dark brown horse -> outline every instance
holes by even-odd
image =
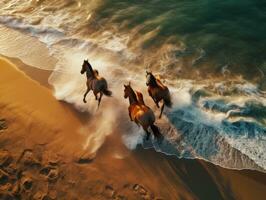
[[[159,103],[162,99],[163,101],[163,103],[159,117],[160,118],[161,118],[164,108],[165,104],[167,107],[171,107],[172,105],[171,96],[168,88],[157,78],[150,72],[147,72],[146,70],[146,84],[148,87],[148,92],[149,94],[152,98],[158,108],[160,108]]]
[[[162,139],[162,135],[160,132],[158,127],[154,125],[155,120],[155,116],[152,110],[147,106],[145,104],[143,100],[142,94],[140,93],[142,99],[138,100],[136,95],[130,84],[128,85],[124,85],[124,98],[129,98],[129,104],[130,104],[128,108],[130,120],[135,122],[138,126],[141,125],[147,135],[146,134],[146,139],[148,140],[150,136],[150,132],[148,130],[149,126],[153,132],[154,136],[158,139]]]
[[[103,94],[107,96],[111,96],[112,94],[112,92],[108,90],[107,82],[104,78],[99,76],[99,74],[97,70],[93,70],[92,67],[88,61],[89,60],[84,60],[81,71],[81,74],[83,74],[86,72],[87,79],[86,86],[87,84],[87,89],[85,93],[83,98],[83,102],[86,103],[86,97],[90,90],[92,90],[95,96],[95,99],[98,100],[98,107],[99,107]],[[98,93],[100,93],[100,95],[98,98]]]

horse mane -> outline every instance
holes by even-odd
[[[93,75],[94,77],[98,77],[99,75],[99,74],[98,70],[94,69],[96,70],[93,70]]]
[[[150,72],[151,80],[151,85],[153,86],[157,86],[163,88],[161,89],[165,89],[167,87],[161,82],[160,77],[156,77],[151,73]]]
[[[150,77],[150,81],[152,86],[158,86],[156,77],[151,73],[149,73]]]
[[[135,101],[138,102],[138,99],[134,91],[131,87],[130,85],[129,89],[130,88],[132,94]]]
[[[89,70],[91,74],[91,76],[95,78],[95,76],[96,78],[95,73],[91,65],[88,61],[89,60],[85,60],[85,64],[86,63]]]
[[[137,99],[140,104],[145,105],[145,103],[143,98],[143,94],[141,92],[137,91],[136,90]]]
[[[157,85],[164,89],[167,87],[163,84],[159,78],[156,78]]]

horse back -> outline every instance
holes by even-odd
[[[148,92],[152,98],[158,101],[160,101],[162,98],[163,100],[163,98],[165,94],[165,90],[163,90],[163,89],[159,87],[155,87],[149,86],[148,88]]]
[[[130,114],[132,118],[132,119],[136,119],[141,123],[147,122],[152,123],[155,121],[155,117],[153,111],[148,107],[144,105],[134,104],[129,106]]]
[[[156,80],[158,87],[162,89],[163,90],[169,89],[161,82],[161,80],[160,79],[156,79]]]
[[[107,82],[103,77],[97,76],[94,78],[88,79],[87,82],[87,86],[89,87],[93,90],[97,89],[96,90],[106,89],[107,87]]]

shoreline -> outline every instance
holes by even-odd
[[[49,54],[49,50],[45,44],[45,43],[39,41],[38,37],[27,34],[16,29],[9,28],[5,27],[3,30],[8,32],[5,33],[10,33],[12,38],[15,36],[20,41],[24,44],[26,40],[27,41],[31,42],[33,45],[34,52],[44,52],[44,55],[41,54],[43,57],[32,55],[26,55],[28,56],[18,54],[19,59],[16,58],[10,58],[14,60],[15,64],[18,63],[18,67],[22,66],[22,71],[29,75],[32,79],[36,80],[43,85],[49,88],[54,89],[47,81],[50,74],[50,71],[39,69],[30,66],[35,66],[37,67],[41,64],[45,64],[49,59],[49,69],[53,69],[55,66],[56,60],[53,56]],[[226,147],[229,145],[231,153],[235,155],[236,154],[240,155],[240,162],[244,161],[243,162],[245,166],[250,167],[249,169],[255,169],[259,171],[266,171],[256,163],[258,160],[255,161],[251,159],[252,155],[246,156],[242,154],[240,150],[234,148],[225,141],[224,142],[225,148],[221,149],[227,149]],[[218,156],[216,160],[214,158],[213,161],[217,166],[221,166],[230,169],[235,169],[240,170],[240,166],[244,166],[242,163],[238,164],[239,163],[230,162],[233,160],[226,160],[223,156],[223,151]],[[76,110],[73,105],[65,102],[66,101],[61,101],[61,103],[69,107],[72,111],[74,113],[78,116],[80,120],[83,120],[86,124],[86,120],[91,116],[85,112],[79,112],[77,108]],[[14,55],[13,48],[10,49],[8,48],[8,55]],[[22,48],[16,48],[17,52],[25,51],[23,45]],[[80,90],[79,85],[84,84],[82,83],[75,86],[75,90]],[[23,63],[23,62],[28,63],[32,65],[28,66]],[[10,46],[3,43],[3,47]],[[77,103],[78,107],[83,103]],[[227,166],[237,166],[236,168]],[[72,96],[69,97],[65,97],[71,99]],[[206,161],[204,158],[197,158],[202,159]],[[20,59],[24,62],[18,61]],[[242,169],[248,169],[247,167]]]
[[[0,55],[0,59],[2,57],[6,59],[15,64],[18,68],[20,70],[23,72],[32,79],[36,81],[53,92],[53,86],[49,84],[48,79],[52,72],[53,71],[48,70],[40,69],[30,66],[24,63],[18,58],[13,58],[6,56]],[[248,170],[266,174],[266,170],[263,171],[263,169],[261,170],[245,168],[238,169],[240,168],[234,168],[224,167],[218,164],[213,163],[203,158],[180,158],[175,155],[172,155],[162,152],[154,150],[158,153],[160,153],[166,156],[173,156],[177,159],[193,160],[197,160],[206,162],[225,169],[240,171],[245,170],[243,171]],[[78,116],[79,120],[84,121],[90,117],[90,115],[86,112],[80,112],[79,110],[75,109],[73,105],[66,102],[60,101],[60,103],[66,106],[77,116]],[[42,75],[40,74],[44,73],[41,77],[38,75]],[[238,149],[234,151],[238,152]],[[146,149],[142,147],[144,150]]]
[[[124,184],[129,182],[130,190],[124,196],[128,195],[129,199],[134,199],[133,196],[138,195],[138,191],[135,191],[134,185],[141,185],[145,188],[146,194],[153,195],[167,199],[175,199],[179,198],[190,199],[226,199],[233,197],[236,199],[251,199],[252,195],[257,195],[257,199],[264,199],[266,192],[264,192],[266,187],[266,174],[257,171],[247,170],[234,170],[226,169],[205,161],[197,159],[190,160],[186,159],[180,159],[175,156],[169,156],[151,149],[138,148],[132,151],[127,150],[122,143],[119,133],[114,133],[108,136],[104,144],[99,150],[96,155],[87,155],[85,164],[78,164],[75,156],[80,155],[82,140],[82,135],[70,133],[66,134],[67,127],[62,126],[62,130],[49,133],[51,128],[50,124],[39,126],[38,118],[34,117],[29,121],[29,115],[25,116],[21,115],[21,111],[15,112],[9,109],[1,109],[1,117],[6,118],[7,122],[8,128],[0,137],[1,150],[5,149],[16,155],[24,148],[31,148],[33,152],[38,151],[40,144],[45,150],[40,151],[53,151],[53,149],[61,149],[58,152],[64,164],[60,165],[60,169],[62,173],[66,173],[65,168],[68,168],[67,180],[71,182],[71,178],[74,178],[80,187],[74,187],[70,190],[82,199],[85,199],[86,194],[91,194],[91,190],[82,188],[86,181],[92,180],[103,183],[103,187],[111,188],[117,192],[122,194],[125,190],[119,189]],[[44,91],[45,93],[42,97],[46,99],[47,108],[42,109],[41,121],[50,117],[50,111],[55,110],[73,125],[73,119],[77,127],[82,127],[82,122],[71,111],[68,106],[64,106],[53,97],[51,91],[43,86],[36,84],[36,80],[32,81],[31,78],[25,75],[20,70],[10,69],[14,67],[8,60],[9,68],[7,66],[4,75],[15,76],[21,83],[20,85],[36,92],[24,94],[23,97],[16,93],[10,94],[9,90],[5,91],[1,90],[2,96],[11,95],[5,102],[0,97],[0,105],[4,103],[9,104],[11,103],[19,109],[24,108],[16,104],[16,99],[21,99],[26,98],[26,103],[35,102]],[[30,126],[30,130],[19,130],[21,123],[25,125]],[[2,82],[6,87],[11,87],[14,83],[6,81]],[[96,190],[97,195],[104,196],[104,192]],[[36,135],[42,129],[44,136]],[[73,148],[72,140],[76,142],[76,147]],[[63,185],[68,184],[63,180],[61,180]],[[63,190],[58,185],[57,191]],[[18,124],[11,123],[15,120]],[[35,184],[41,184],[39,180]],[[90,182],[90,185],[98,184]],[[52,103],[47,104],[47,100]],[[121,179],[121,174],[125,177]],[[27,140],[22,139],[26,136]],[[4,70],[1,66],[0,70]],[[13,115],[17,112],[17,116]],[[58,193],[58,197],[62,197]]]
[[[47,70],[41,69],[25,64],[21,59],[13,57],[11,57],[0,54],[0,59],[3,58],[11,62],[12,63],[20,70],[26,75],[32,79],[36,81],[41,85],[48,88],[48,89],[53,90],[53,89],[52,85],[49,84],[48,79],[52,72],[52,70]]]

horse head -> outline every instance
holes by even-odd
[[[134,92],[131,86],[131,85],[130,81],[128,85],[125,85],[124,83],[124,98],[128,98],[130,95],[130,94],[134,93]]]
[[[84,60],[83,65],[82,63],[82,68],[80,72],[82,74],[84,74],[87,70],[88,64],[89,64],[88,60]]]
[[[156,79],[152,73],[153,72],[150,72],[146,71],[146,85],[148,86],[154,83],[156,83]]]
[[[94,76],[98,75],[98,71],[97,70],[93,70],[92,66],[91,65],[88,60],[89,59],[85,60],[84,61],[82,65],[82,68],[80,73],[83,74],[86,72],[88,78],[91,77],[96,77]]]

